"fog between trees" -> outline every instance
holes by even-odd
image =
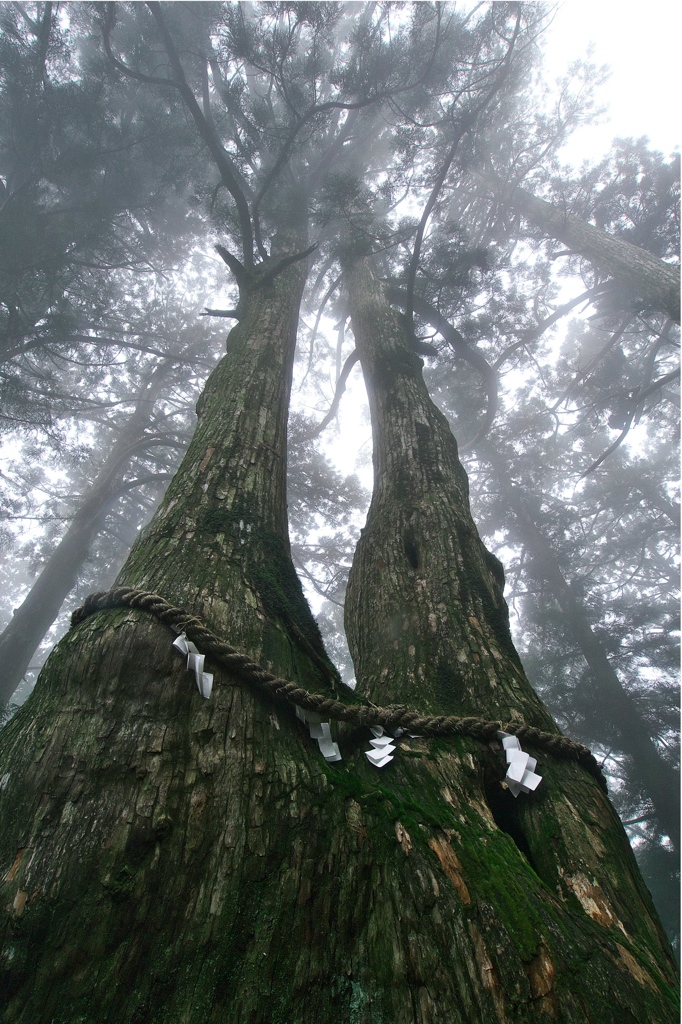
[[[462,14],[454,4],[75,4],[1,5],[0,272],[3,425],[5,429],[2,693],[7,719],[27,694],[48,648],[87,593],[117,583],[158,592],[279,675],[344,698],[562,730],[596,752],[669,936],[677,943],[678,755],[677,737],[678,331],[679,160],[650,151],[646,140],[618,140],[600,165],[562,168],[556,155],[569,133],[590,115],[596,72],[585,65],[563,83],[560,96],[541,90],[542,33],[550,12],[543,4],[486,4]],[[519,1020],[673,1019],[669,993],[675,970],[616,818],[582,770],[538,753],[543,788],[513,803],[496,746],[472,739],[411,741],[380,774],[365,762],[359,729],[338,726],[343,763],[328,767],[288,709],[269,705],[216,666],[214,701],[204,704],[170,650],[172,633],[143,613],[117,610],[92,617],[56,649],[33,695],[2,731],[0,757],[8,785],[2,829],[9,903],[3,957],[9,1019],[75,1019],[308,1020],[489,1020],[516,1011]],[[361,369],[368,389],[374,444],[374,495],[359,545],[369,494],[325,458],[327,437],[349,424],[342,386]],[[289,559],[320,611],[314,623]]]

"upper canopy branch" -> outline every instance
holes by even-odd
[[[408,270],[407,283],[407,300],[405,314],[410,324],[413,320],[414,289],[425,229],[451,166],[461,140],[474,125],[479,115],[483,112],[502,86],[509,73],[511,57],[520,31],[521,13],[518,11],[514,30],[506,54],[502,61],[502,72],[494,78],[493,84],[480,101],[471,109],[464,112],[456,129],[453,140],[431,191],[418,226]]]
[[[159,2],[148,2],[147,6],[153,17],[168,57],[174,78],[161,78],[144,74],[125,65],[112,51],[110,35],[115,22],[115,3],[107,3],[103,25],[103,43],[108,59],[124,75],[144,83],[177,89],[194,121],[200,135],[216,163],[222,182],[235,201],[241,236],[244,259],[247,266],[253,266],[253,235],[249,211],[239,171],[230,158],[217,136],[215,129],[200,107],[188,82],[172,37],[165,22]]]
[[[515,207],[519,214],[543,234],[561,242],[627,288],[650,307],[662,311],[676,323],[680,325],[680,281],[679,270],[643,249],[593,225],[565,209],[537,197],[517,185],[511,190],[493,174],[472,174],[480,183]]]
[[[274,163],[257,194],[252,207],[252,216],[257,220],[260,204],[284,166],[299,133],[314,117],[334,110],[354,112],[404,93],[414,90],[426,80],[441,42],[441,23],[442,15],[440,4],[436,4],[436,30],[432,52],[423,69],[416,80],[407,84],[377,91],[372,95],[351,101],[331,100],[320,103],[314,103],[302,114],[295,114],[295,121]]]
[[[215,130],[206,118],[188,82],[172,37],[165,22],[160,3],[148,1],[147,5],[155,21],[177,82],[177,86],[202,138],[214,159],[223,183],[235,201],[240,229],[244,262],[247,267],[253,266],[253,234],[250,213],[241,180],[241,175],[218,138]]]
[[[180,83],[168,78],[161,78],[145,74],[129,67],[118,57],[114,53],[111,46],[111,32],[115,24],[115,12],[116,4],[108,1],[105,5],[105,14],[102,24],[102,36],[104,49],[107,57],[114,67],[127,77],[140,82],[167,87],[178,88]]]

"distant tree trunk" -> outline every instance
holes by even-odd
[[[412,903],[416,887],[403,895],[400,926],[386,909],[385,929],[397,935],[396,950],[419,995],[414,1020],[547,1020],[610,1022],[648,1018],[673,1021],[676,1011],[663,993],[675,974],[669,949],[618,817],[596,783],[582,768],[538,753],[541,788],[516,800],[502,786],[497,747],[464,740],[441,742],[412,740],[402,746],[382,777],[383,798],[397,809],[406,863],[411,857],[413,877],[435,877],[439,895],[429,916],[423,901]],[[469,512],[467,483],[447,421],[431,402],[416,359],[367,262],[346,271],[352,325],[367,384],[374,439],[374,494],[350,573],[346,604],[347,633],[360,688],[377,704],[414,704],[433,713],[494,717],[556,731],[555,725],[527,681],[511,641],[496,560],[484,549]]]
[[[498,480],[504,496],[515,517],[519,535],[531,559],[530,571],[539,578],[546,580],[564,615],[567,636],[574,638],[591,671],[596,689],[595,710],[598,704],[603,705],[602,719],[617,732],[619,748],[633,763],[636,773],[650,797],[661,825],[678,850],[680,837],[679,772],[664,760],[650,736],[648,724],[643,720],[635,702],[625,688],[611,665],[601,642],[594,632],[583,604],[575,595],[564,575],[552,547],[536,524],[520,488],[505,481],[503,471],[498,466]]]
[[[563,856],[569,879],[546,889],[479,799],[483,771],[499,790],[500,755],[471,743],[416,742],[379,775],[365,757],[370,731],[347,727],[339,732],[344,761],[329,766],[290,708],[274,706],[216,664],[213,696],[204,701],[171,644],[172,632],[144,613],[122,609],[95,614],[66,637],[47,663],[33,695],[0,735],[0,858],[3,874],[2,986],[8,1024],[87,1020],[125,1024],[255,1024],[337,1022],[345,1024],[430,1024],[499,1021],[513,999],[515,1020],[540,1022],[560,1006],[565,1022],[616,1020],[612,1004],[633,1005],[632,1021],[647,996],[648,1020],[673,1021],[669,986],[675,975],[644,891],[630,875],[629,848],[612,847],[613,814],[592,780],[573,767],[542,763],[550,794],[568,778],[628,896],[627,908],[592,881],[594,832],[575,823],[572,803],[559,808],[581,844],[582,861]],[[212,629],[277,672],[324,693],[338,688],[289,558],[285,501],[285,429],[302,267],[295,263],[265,287],[243,288],[241,322],[230,334],[227,354],[206,384],[194,440],[156,516],[131,553],[120,582],[156,590],[202,617]],[[534,856],[550,864],[563,852],[566,827],[541,798],[517,809],[539,833]],[[529,718],[552,725],[531,691],[523,695]],[[503,702],[510,707],[523,678],[518,667]],[[619,916],[624,932],[591,919],[579,900],[605,922]],[[473,838],[465,858],[457,854],[461,835]],[[498,601],[491,579],[484,576],[484,592]],[[642,964],[639,942],[645,935],[650,953]],[[398,651],[388,671],[404,668]],[[474,558],[486,557],[474,536]]]
[[[123,478],[133,456],[138,453],[151,419],[154,403],[154,394],[138,398],[135,410],[123,427],[104,464],[74,515],[66,532],[54,550],[22,603],[14,612],[13,617],[0,636],[0,706],[5,706],[20,683],[37,648],[57,617],[64,601],[75,585],[79,574],[90,552],[94,540],[103,528],[112,504],[120,494]]]
[[[515,189],[512,196],[513,204],[531,224],[545,234],[560,241],[626,287],[649,306],[666,313],[675,323],[680,324],[680,273],[678,268],[672,267],[643,249],[603,231],[580,218],[521,189]]]

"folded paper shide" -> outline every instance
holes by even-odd
[[[338,745],[331,738],[330,726],[328,722],[323,722],[321,716],[313,712],[307,711],[295,705],[296,714],[299,719],[308,725],[310,736],[317,741],[320,750],[325,759],[330,762],[334,762],[342,760]]]
[[[513,796],[534,791],[541,782],[541,776],[535,773],[536,759],[524,752],[517,737],[499,730],[497,734],[505,751],[508,768],[504,781]],[[294,704],[297,717],[308,727],[311,738],[315,739],[324,758],[329,762],[341,761],[342,757],[337,743],[332,740],[329,722],[322,721],[322,716]],[[204,671],[205,657],[183,632],[176,637],[172,646],[187,658],[186,671],[193,671],[199,693],[206,699],[210,698],[213,684],[213,674]],[[370,750],[364,751],[368,761],[377,768],[381,768],[392,762],[396,749],[395,742],[407,732],[399,727],[389,731],[378,725],[371,725],[370,729],[373,737],[370,741]],[[406,733],[411,738],[419,738],[418,734]]]
[[[515,798],[521,793],[528,793],[535,790],[541,782],[541,776],[535,773],[537,763],[536,759],[523,752],[517,737],[502,731],[498,731],[497,736],[501,740],[505,753],[508,767],[505,779],[508,788]]]
[[[172,646],[183,654],[187,656],[187,671],[194,671],[198,689],[201,695],[206,699],[210,698],[213,684],[213,674],[209,673],[203,671],[205,656],[200,654],[196,646],[190,640],[189,642],[183,632],[175,640]]]
[[[387,764],[392,760],[396,748],[392,741],[396,737],[392,737],[386,734],[382,726],[371,726],[370,729],[374,737],[370,742],[372,749],[365,752],[367,759],[376,767],[382,767]],[[404,730],[396,730],[398,735],[402,734]]]

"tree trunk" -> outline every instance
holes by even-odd
[[[393,804],[404,830],[403,807],[415,806],[403,870],[405,880],[431,872],[437,883],[438,926],[412,898],[406,884],[398,925],[387,906],[384,928],[404,937],[402,952],[422,1001],[412,1020],[547,1020],[604,1022],[675,1019],[676,1011],[667,996],[676,976],[669,949],[618,817],[593,778],[577,765],[538,754],[541,788],[516,800],[500,783],[504,773],[496,745],[464,740],[442,742],[411,740],[403,744],[381,778],[384,798]],[[496,560],[484,549],[470,515],[466,480],[447,421],[431,402],[416,359],[370,268],[364,262],[347,270],[351,319],[367,385],[374,438],[374,494],[349,577],[346,606],[347,633],[360,688],[376,703],[414,704],[432,713],[483,716],[559,731],[528,683],[511,642]]]
[[[416,742],[379,775],[365,757],[370,732],[348,726],[338,730],[344,761],[328,765],[290,708],[272,705],[217,665],[211,700],[201,699],[167,628],[143,612],[116,610],[95,614],[67,636],[49,660],[32,697],[0,735],[0,853],[5,878],[0,906],[6,910],[1,976],[8,1024],[77,1021],[181,1024],[313,1024],[321,1019],[348,1024],[428,1024],[542,1020],[561,1007],[564,1021],[615,1020],[612,1000],[625,1020],[647,1019],[673,1021],[669,999],[674,973],[643,889],[629,885],[627,913],[566,855],[568,882],[546,889],[478,796],[482,771],[497,780],[504,771],[498,753],[469,743]],[[336,686],[288,555],[284,493],[285,427],[297,308],[304,274],[299,263],[243,297],[243,315],[202,397],[197,433],[160,510],[132,552],[120,582],[153,589],[201,616],[211,628],[274,670],[323,693]],[[547,763],[546,784],[552,791],[568,777],[609,850],[612,813],[595,785],[576,768]],[[563,803],[554,817],[539,813],[518,807],[543,837],[534,856],[551,863],[564,844],[561,814],[591,849],[595,835],[574,824],[572,804]],[[619,883],[630,883],[629,849],[615,848]],[[551,725],[543,706],[528,692],[528,716]],[[616,930],[582,912],[580,900],[603,920],[621,918]],[[457,852],[461,838],[473,839],[461,861]],[[506,703],[524,679],[518,667]],[[639,944],[645,936],[651,952],[643,964]]]
[[[553,550],[533,519],[519,487],[505,483],[502,474],[498,472],[498,480],[518,525],[518,532],[531,558],[531,570],[547,582],[564,615],[567,633],[575,639],[592,673],[597,690],[595,704],[599,701],[605,706],[602,716],[617,732],[619,749],[632,760],[636,772],[652,801],[659,821],[678,850],[680,837],[679,772],[664,760],[650,736],[647,723],[643,721],[635,703],[612,667],[600,641],[593,631],[583,605],[575,596],[563,573]]]
[[[48,560],[23,602],[14,612],[12,619],[0,635],[0,707],[5,706],[20,683],[37,648],[57,617],[64,601],[75,585],[80,571],[88,556],[94,539],[103,528],[112,503],[119,494],[125,472],[133,455],[139,453],[154,408],[154,393],[138,399],[135,410],[123,427],[109,455],[74,516],[68,529]]]
[[[328,873],[336,857],[324,808],[332,790],[318,748],[291,710],[281,710],[239,685],[229,672],[216,670],[212,699],[203,700],[172,643],[174,633],[143,612],[118,610],[94,615],[65,637],[47,661],[32,695],[0,735],[0,856],[3,867],[1,982],[6,1022],[97,1021],[252,1021],[289,1020],[287,1001],[306,1008],[322,965],[309,955],[311,936],[325,930],[334,902],[335,876]],[[244,289],[242,319],[229,336],[228,352],[209,379],[199,407],[199,424],[190,448],[156,515],[133,549],[118,582],[156,590],[204,618],[209,626],[278,672],[328,690],[333,673],[288,555],[285,494],[286,423],[303,269],[296,263],[265,287]],[[333,828],[341,830],[342,846],[357,839],[345,823],[342,795]],[[319,900],[314,896],[318,872],[328,879]],[[351,984],[339,969],[339,984],[351,992]]]
[[[649,306],[665,313],[676,323],[680,324],[680,278],[679,269],[671,266],[635,245],[615,237],[579,218],[521,189],[515,189],[512,201],[525,218],[543,233],[560,241],[626,287]]]

